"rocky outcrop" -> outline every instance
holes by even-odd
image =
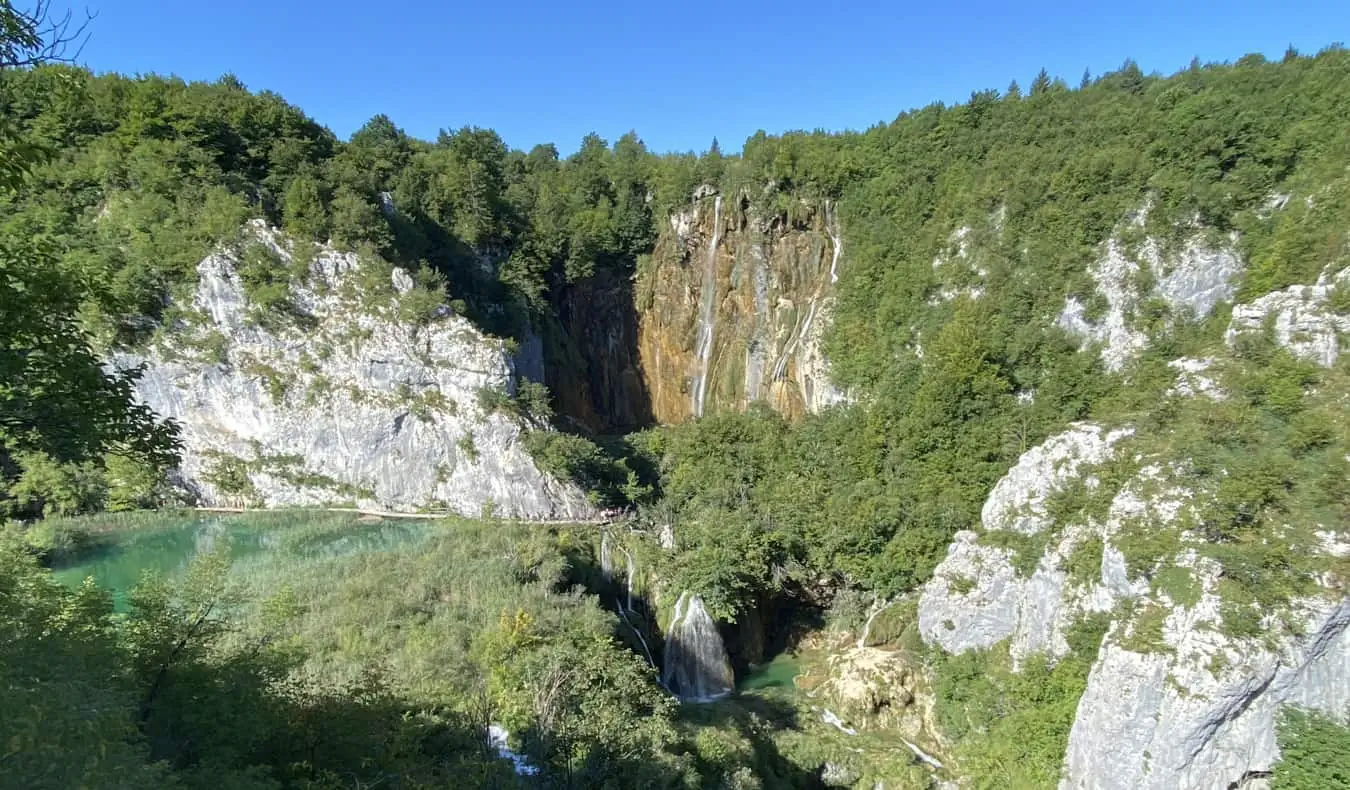
[[[1173,252],[1168,252],[1157,238],[1145,237],[1139,245],[1128,245],[1119,234],[1105,241],[1101,255],[1088,269],[1096,285],[1096,293],[1105,307],[1090,317],[1089,305],[1076,297],[1068,297],[1057,324],[1086,344],[1100,344],[1103,363],[1109,370],[1118,371],[1148,345],[1148,336],[1134,325],[1135,313],[1148,297],[1158,297],[1177,315],[1190,319],[1206,317],[1218,303],[1231,300],[1236,291],[1236,277],[1244,268],[1236,252],[1236,237],[1229,237],[1217,246],[1198,231]],[[1142,234],[1147,212],[1146,206],[1127,219],[1123,231]],[[1152,285],[1148,291],[1141,291],[1141,281]]]
[[[982,532],[960,532],[920,596],[918,616],[922,639],[952,654],[1006,644],[1015,668],[1031,654],[1068,655],[1070,630],[1092,613],[1108,613],[1111,622],[1091,670],[1069,738],[1061,788],[1253,788],[1279,758],[1274,726],[1282,706],[1295,705],[1342,717],[1350,713],[1350,603],[1335,573],[1321,577],[1322,592],[1295,600],[1290,611],[1265,609],[1261,637],[1244,637],[1225,630],[1220,582],[1225,568],[1199,552],[1200,541],[1187,530],[1195,521],[1190,508],[1209,493],[1189,486],[1184,464],[1136,456],[1137,471],[1114,495],[1104,515],[1057,522],[1047,514],[1046,500],[1072,483],[1094,488],[1093,466],[1120,454],[1128,432],[1081,423],[1028,452],[992,490],[983,512]],[[1122,536],[1142,531],[1175,534],[1177,550],[1146,574],[1131,568]],[[1330,557],[1341,556],[1338,535],[1329,532],[1310,547]],[[1035,551],[1034,563],[1018,562],[1017,551]],[[1177,367],[1203,373],[1211,361]],[[997,540],[1001,532],[1025,537],[1011,542]],[[1079,554],[1092,541],[1096,551]]]
[[[634,302],[634,283],[603,269],[591,278],[562,286],[555,298],[556,325],[545,333],[547,351],[543,356],[547,363],[543,379],[554,396],[557,412],[596,433],[611,434],[647,428],[653,423],[648,387],[638,350],[639,321]]]
[[[1064,566],[1072,553],[1085,542],[1114,534],[1126,519],[1136,517],[1150,505],[1131,492],[1121,492],[1103,524],[1072,525],[1053,536],[1031,575],[1025,577],[1016,570],[1012,550],[982,543],[977,532],[959,532],[931,581],[923,588],[918,611],[920,633],[926,642],[939,645],[950,654],[989,648],[1011,637],[1010,650],[1015,661],[1037,651],[1062,656],[1068,651],[1066,633],[1084,613],[1109,611],[1116,601],[1135,592],[1125,575],[1124,563],[1118,552],[1102,552],[1099,575],[1083,584],[1070,582]],[[1108,431],[1096,425],[1081,424],[1027,452],[994,489],[983,508],[982,522],[985,533],[1007,530],[1033,536],[1054,527],[1045,511],[1046,499],[1089,466],[1108,459],[1115,444],[1132,433],[1127,429]]]
[[[307,267],[296,264],[291,243],[282,235],[256,222],[245,231],[245,243],[211,254],[198,266],[199,282],[185,321],[143,356],[122,355],[113,361],[118,367],[146,366],[137,386],[138,396],[159,414],[181,424],[183,445],[181,476],[203,504],[307,505],[342,501],[397,510],[446,509],[471,516],[490,511],[504,516],[542,519],[581,517],[593,512],[581,491],[543,475],[521,445],[522,419],[491,408],[480,394],[514,389],[514,358],[502,341],[487,338],[472,324],[441,306],[430,318],[408,315],[416,289],[407,273],[326,248],[317,249]],[[299,270],[280,304],[264,315],[262,306],[250,300],[238,270],[244,254],[266,254],[280,271]]]
[[[742,409],[759,400],[789,416],[813,413],[847,399],[830,381],[828,362],[821,351],[823,334],[829,326],[834,286],[844,259],[844,248],[833,204],[801,205],[792,218],[761,213],[745,196],[722,196],[706,190],[692,205],[672,216],[656,247],[651,268],[640,275],[637,291],[642,368],[653,415],[658,422],[676,423],[693,416],[723,409]]]
[[[1350,287],[1350,269],[1345,269],[1333,277],[1323,277],[1315,285],[1297,285],[1265,295],[1250,303],[1235,306],[1226,338],[1231,346],[1244,334],[1264,332],[1268,324],[1276,343],[1297,356],[1325,367],[1330,367],[1335,364],[1342,350],[1342,335],[1350,335],[1350,317],[1339,314],[1331,308],[1330,301],[1337,287]]]
[[[1071,733],[1062,788],[1134,789],[1255,787],[1249,780],[1265,776],[1279,757],[1275,724],[1280,709],[1289,704],[1342,718],[1350,708],[1350,599],[1305,601],[1303,637],[1283,640],[1274,650],[1259,640],[1231,640],[1217,631],[1218,597],[1208,594],[1193,608],[1173,608],[1163,632],[1166,649],[1136,653],[1108,637],[1094,666]]]

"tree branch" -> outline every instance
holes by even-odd
[[[89,26],[97,15],[85,9],[83,19],[77,19],[72,10],[67,9],[63,14],[54,12],[52,0],[36,0],[28,9],[16,9],[10,0],[0,0],[0,68],[24,68],[46,63],[75,63],[89,39]]]

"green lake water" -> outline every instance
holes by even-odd
[[[784,653],[777,656],[770,661],[755,668],[745,676],[738,686],[740,691],[749,691],[775,688],[794,689],[793,679],[800,672],[798,662],[792,655]]]
[[[147,570],[173,579],[182,576],[194,557],[224,544],[228,545],[235,574],[244,574],[259,566],[280,561],[317,560],[366,552],[392,550],[424,541],[437,527],[426,521],[360,522],[355,515],[298,511],[250,515],[201,516],[193,514],[168,514],[145,525],[107,533],[99,546],[71,561],[55,563],[52,568],[54,579],[68,586],[79,586],[86,577],[92,577],[97,585],[112,592],[117,610],[124,610],[127,593]]]

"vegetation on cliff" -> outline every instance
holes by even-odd
[[[1316,278],[1348,260],[1350,53],[1333,47],[1315,56],[1193,67],[1165,79],[1131,65],[1072,89],[1042,72],[1028,90],[982,91],[960,106],[933,105],[862,133],[754,135],[739,156],[652,155],[633,133],[611,145],[592,134],[566,159],[551,145],[513,152],[491,131],[469,127],[416,141],[380,115],[344,142],[273,93],[252,93],[230,76],[210,84],[93,74],[68,66],[0,69],[0,509],[21,517],[153,505],[174,448],[172,430],[132,403],[129,381],[103,372],[97,351],[145,342],[191,318],[165,308],[195,282],[197,262],[255,218],[417,274],[416,322],[443,300],[497,335],[549,335],[548,349],[583,354],[563,333],[566,298],[589,285],[639,279],[670,213],[708,183],[731,205],[794,218],[830,199],[848,239],[827,346],[835,374],[858,402],[792,423],[760,405],[604,443],[569,434],[531,434],[524,440],[544,468],[585,482],[603,505],[642,504],[642,521],[678,536],[658,571],[672,588],[697,591],[715,616],[732,621],[774,596],[821,600],[844,588],[887,599],[925,583],[956,531],[976,527],[988,491],[1023,452],[1076,419],[1140,425],[1135,451],[1184,459],[1194,488],[1211,493],[1197,515],[1205,555],[1224,565],[1225,629],[1249,637],[1265,628],[1258,608],[1302,595],[1327,563],[1297,550],[1348,510],[1345,360],[1321,371],[1260,340],[1226,345],[1229,307],[1198,317],[1151,296],[1155,272],[1138,271],[1140,299],[1124,319],[1148,344],[1116,373],[1059,324],[1067,299],[1098,319],[1110,306],[1088,270],[1112,236],[1132,250],[1152,239],[1170,250],[1195,239],[1234,244],[1248,266],[1237,288],[1242,301]],[[405,784],[516,781],[480,740],[488,713],[517,730],[550,776],[569,786],[755,786],[734,765],[751,753],[761,777],[787,771],[752,734],[733,749],[707,733],[690,738],[641,661],[612,640],[613,624],[591,601],[569,593],[568,568],[579,560],[565,532],[537,536],[470,528],[428,552],[321,568],[255,611],[231,597],[221,563],[207,559],[177,592],[149,580],[124,619],[95,588],[61,592],[26,553],[6,545],[0,554],[3,708],[34,712],[3,721],[7,767],[55,788],[93,776],[143,783],[344,786],[396,776]],[[1061,663],[1014,674],[988,655],[936,665],[941,718],[966,766],[1010,783],[1052,783],[1092,651],[1086,644]],[[1344,741],[1343,729],[1297,716],[1286,727],[1290,762],[1276,778],[1297,788],[1303,766]],[[264,321],[288,321],[286,293],[297,272],[258,257],[240,274]],[[1126,535],[1127,561],[1187,599],[1189,583],[1169,565],[1171,532]],[[1172,398],[1177,357],[1225,356],[1215,373],[1229,399]],[[1059,515],[1092,513],[1132,470],[1102,469],[1102,491],[1074,490],[1052,503]],[[515,401],[487,394],[541,422],[557,408],[530,387]],[[38,44],[0,24],[0,67]],[[407,590],[408,600],[384,598],[364,609],[365,589]],[[1039,547],[1017,537],[1020,562],[1034,565]],[[266,613],[251,625],[208,613]],[[53,759],[64,754],[99,755],[89,764]]]

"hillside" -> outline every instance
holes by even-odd
[[[480,692],[520,729],[549,781],[584,769],[618,782],[634,754],[659,761],[662,786],[838,786],[1105,787],[1314,787],[1320,759],[1346,742],[1350,703],[1350,526],[1350,373],[1345,352],[1350,313],[1350,53],[1338,47],[1276,63],[1252,56],[1160,77],[1126,66],[1073,88],[1042,73],[1032,85],[914,111],[861,133],[755,135],[738,155],[653,155],[633,133],[611,145],[592,135],[567,159],[549,145],[511,151],[494,132],[470,127],[416,141],[380,115],[344,142],[272,93],[251,93],[229,76],[210,84],[50,67],[0,70],[0,112],[11,147],[48,152],[17,188],[0,194],[0,251],[39,249],[65,287],[61,314],[100,360],[149,365],[127,388],[154,418],[179,420],[178,440],[143,449],[100,435],[77,445],[0,434],[5,511],[16,520],[157,505],[194,488],[203,502],[240,498],[267,505],[353,502],[531,518],[580,518],[599,505],[635,508],[635,518],[603,534],[511,538],[528,563],[492,570],[532,590],[530,618],[570,617],[574,584],[613,610],[610,626],[532,628],[471,610],[499,653],[476,654],[466,673],[508,661]],[[596,704],[616,730],[650,707],[662,724],[621,745],[551,716],[540,645],[562,645],[582,632],[637,660],[621,669],[641,694]],[[789,646],[803,659],[791,712],[758,713],[737,696],[676,721],[656,683],[683,697],[715,698]],[[392,682],[409,710],[426,703],[471,716],[477,691],[403,664]],[[448,582],[418,604],[430,618],[467,593]],[[363,653],[306,636],[317,657]],[[274,764],[253,753],[240,761],[288,784]]]

